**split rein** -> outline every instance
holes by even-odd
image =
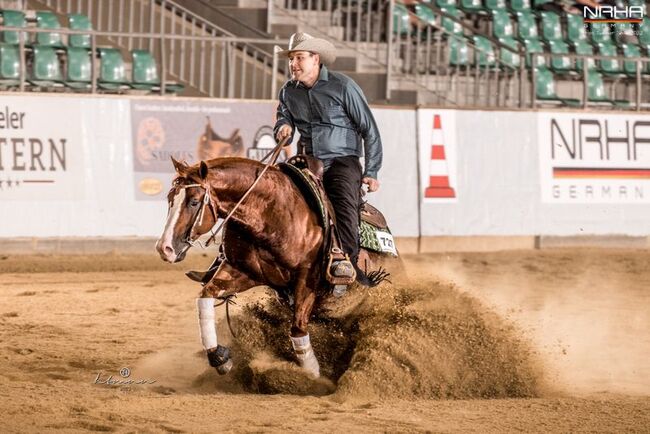
[[[205,192],[201,209],[197,214],[187,236],[184,241],[189,245],[183,250],[185,251],[192,247],[198,246],[203,249],[207,248],[216,238],[228,221],[253,190],[266,172],[278,159],[281,150],[287,143],[290,137],[286,137],[277,144],[278,145],[261,160],[262,164],[267,158],[271,157],[262,170],[251,185],[223,220],[216,230],[210,229],[211,236],[203,243],[199,240],[200,235],[193,238],[196,228],[202,225],[206,207],[209,207],[216,221],[218,220],[217,207],[211,193],[211,189],[206,180],[201,184],[196,183],[181,186],[178,188],[185,189],[195,187],[203,188]]]

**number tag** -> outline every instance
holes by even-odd
[[[397,256],[397,252],[394,241],[393,237],[390,233],[382,231],[375,231],[376,236],[380,247],[383,252],[389,252]]]

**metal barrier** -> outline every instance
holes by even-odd
[[[98,40],[105,39],[113,40],[118,38],[147,40],[162,54],[159,66],[161,83],[159,92],[164,93],[169,80],[170,64],[176,54],[174,48],[182,42],[204,47],[202,51],[196,51],[193,56],[199,59],[198,63],[202,78],[198,85],[212,96],[224,98],[276,99],[278,85],[284,83],[284,78],[277,75],[277,56],[270,56],[271,65],[253,63],[245,51],[240,51],[239,46],[252,44],[275,44],[276,41],[250,39],[246,40],[230,37],[186,36],[163,34],[124,33],[59,29],[24,28],[0,26],[0,31],[19,31],[20,79],[19,90],[24,91],[30,78],[28,67],[31,51],[30,44],[27,35],[39,33],[59,33],[63,35],[90,35],[92,59],[91,66],[91,86],[89,91],[93,93],[98,91],[97,81],[101,80],[98,56]],[[65,58],[65,49],[61,55]]]
[[[272,99],[276,98],[275,90],[278,85],[278,68],[285,65],[279,65],[270,51],[256,47],[286,42],[241,38],[207,21],[171,0],[75,0],[37,0],[61,14],[79,13],[89,17],[94,26],[96,36],[105,36],[108,42],[126,49],[147,49],[163,64],[167,76],[183,82],[203,95],[213,97]],[[280,71],[280,78],[285,73]]]

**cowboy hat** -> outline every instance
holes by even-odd
[[[288,49],[284,50],[276,46],[276,53],[279,55],[288,56],[291,52],[300,51],[306,51],[318,54],[320,55],[321,64],[329,65],[335,62],[336,56],[334,45],[325,39],[315,38],[308,34],[301,32],[297,32],[290,37]]]

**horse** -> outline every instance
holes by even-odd
[[[269,166],[244,201],[233,212],[224,227],[222,246],[224,259],[210,281],[203,285],[197,301],[201,340],[209,362],[221,374],[227,373],[233,365],[229,349],[218,344],[214,314],[215,301],[260,285],[266,285],[293,302],[293,314],[290,337],[299,365],[315,378],[320,376],[319,364],[310,342],[308,324],[312,311],[331,295],[331,287],[324,283],[325,263],[324,230],[319,217],[290,177],[275,166]],[[260,162],[244,158],[230,157],[203,161],[192,166],[171,158],[177,174],[167,197],[169,208],[163,233],[155,246],[163,260],[172,263],[183,261],[188,250],[199,237],[211,231],[219,218],[225,218],[254,183],[265,166]],[[360,255],[365,265],[375,266],[384,261],[385,255],[363,249]]]

